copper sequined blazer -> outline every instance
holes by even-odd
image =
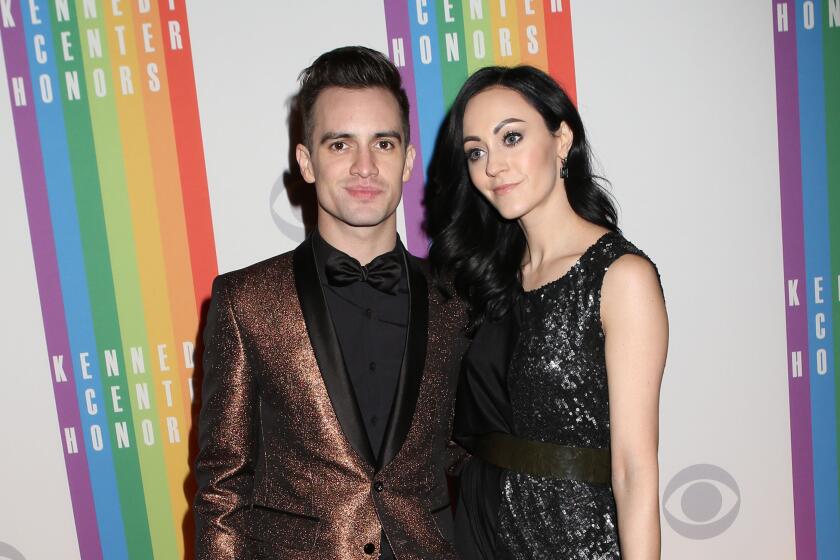
[[[398,560],[456,559],[451,543],[452,524],[445,472],[454,454],[449,446],[457,372],[464,344],[465,311],[455,298],[447,301],[429,284],[424,263],[405,252],[411,296],[407,342],[394,405],[379,460],[375,462],[323,295],[310,238],[294,251],[216,278],[205,333],[203,400],[199,422],[199,453],[196,464],[198,491],[195,501],[198,559],[207,560],[262,558],[293,559],[368,559],[378,557],[383,527]]]

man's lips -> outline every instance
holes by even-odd
[[[382,189],[372,186],[355,185],[346,187],[344,188],[350,196],[359,199],[370,199],[375,197],[382,193]]]

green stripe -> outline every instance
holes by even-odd
[[[471,4],[469,1],[463,3],[462,11],[464,26],[464,40],[466,49],[468,70],[470,75],[482,67],[492,65],[494,60],[492,20],[492,13],[488,0],[484,0],[481,4],[483,17],[479,20],[476,13],[476,19],[472,19]],[[474,35],[477,31],[483,33],[484,41],[484,56],[479,59],[476,55]]]
[[[833,317],[840,317],[840,262],[840,17],[834,23],[831,19],[829,0],[823,3],[823,46],[824,70],[827,177],[831,264],[834,287],[830,292],[836,295],[833,299]],[[834,352],[836,356],[840,356],[840,325],[835,324],[833,330]],[[840,383],[835,382],[835,402],[840,404]],[[838,440],[840,440],[840,409],[836,415]],[[838,441],[838,462],[840,462],[840,441]]]
[[[452,22],[446,22],[446,13],[444,8],[445,2],[436,6],[438,27],[439,51],[444,100],[444,106],[448,110],[467,76],[467,59],[466,44],[464,40],[462,0],[452,0],[448,3],[453,7],[450,11]],[[457,50],[458,60],[455,60],[453,51],[451,62],[447,55],[447,33],[457,38]]]
[[[104,393],[97,398],[106,410],[120,500],[128,548],[150,558],[151,544],[144,497],[136,446],[117,450],[114,426],[118,421],[133,425],[132,411],[126,406],[121,412],[115,412],[111,399],[111,387],[117,386],[121,395],[128,401],[129,390],[125,375],[108,377],[102,353],[107,350],[116,350],[122,374],[125,370],[122,360],[123,352],[108,250],[95,149],[87,100],[86,84],[75,11],[71,5],[69,21],[59,21],[55,3],[51,3],[50,13],[56,50],[57,66],[74,186],[79,219],[94,330],[100,363],[100,375]],[[78,76],[80,98],[71,98],[67,86],[67,73]],[[63,44],[68,46],[71,60],[65,60]]]

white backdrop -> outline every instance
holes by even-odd
[[[661,491],[678,472],[694,464],[714,464],[730,474],[739,489],[738,514],[730,528],[712,539],[684,538],[663,518],[663,557],[669,559],[794,558],[790,446],[787,389],[771,4],[765,0],[688,2],[648,0],[572,3],[578,102],[602,171],[613,183],[624,233],[659,264],[671,321],[671,344],[661,403]],[[233,8],[225,2],[187,2],[220,272],[228,271],[294,247],[303,228],[282,191],[282,175],[289,165],[285,102],[296,91],[296,74],[324,50],[349,43],[387,49],[382,0],[306,2],[259,2]],[[78,553],[58,432],[7,88],[0,88],[0,189],[3,277],[0,390],[0,559],[13,547],[27,559],[72,558]],[[665,505],[679,519],[679,494]]]

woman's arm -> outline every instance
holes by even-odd
[[[663,296],[656,271],[649,261],[637,255],[624,255],[607,270],[602,289],[601,316],[606,339],[606,360],[610,401],[612,482],[617,508],[620,545],[623,560],[651,560],[660,558],[660,536],[658,450],[659,395],[668,342],[668,323]]]

